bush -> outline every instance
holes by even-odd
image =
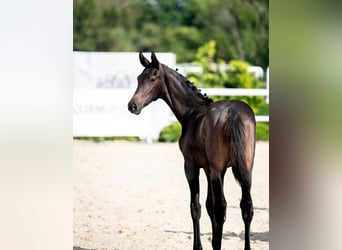
[[[265,84],[263,79],[257,79],[253,73],[248,71],[249,63],[244,61],[236,60],[232,60],[227,64],[224,60],[220,59],[215,60],[216,56],[216,43],[213,39],[198,49],[194,63],[201,67],[201,73],[193,72],[188,72],[187,75],[188,79],[193,82],[197,87],[212,88],[263,88]],[[234,100],[234,99],[243,101],[250,105],[256,115],[267,115],[269,112],[269,107],[266,101],[265,97],[259,96],[210,96],[214,101],[223,100]]]
[[[269,123],[263,122],[257,122],[256,125],[256,139],[259,141],[268,141],[269,139]]]
[[[179,140],[181,133],[181,124],[178,122],[174,122],[169,125],[163,128],[160,132],[158,141],[161,142],[175,142]]]

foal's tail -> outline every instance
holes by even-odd
[[[246,133],[244,125],[242,119],[237,112],[232,111],[231,115],[227,120],[226,127],[228,136],[228,140],[230,145],[230,157],[232,164],[232,170],[235,178],[240,184],[242,186],[250,188],[251,184],[251,167],[250,170],[247,166],[246,153]]]

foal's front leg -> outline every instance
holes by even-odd
[[[199,202],[199,168],[195,167],[192,163],[185,162],[185,172],[188,182],[190,188],[191,196],[190,207],[191,211],[191,215],[193,223],[194,237],[193,249],[196,250],[202,250],[202,247],[200,237],[200,225],[199,221],[201,214],[201,206]]]

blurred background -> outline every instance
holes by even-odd
[[[112,0],[73,0],[73,7],[73,47],[75,51],[145,51],[172,52],[176,54],[178,63],[195,61],[198,48],[211,40],[216,40],[216,48],[215,59],[222,59],[226,61],[237,59],[246,61],[253,65],[259,65],[265,69],[269,66],[268,47],[268,0],[262,0],[253,1],[235,0],[231,1],[211,0]]]
[[[165,0],[124,0],[73,0],[73,7],[74,111],[74,137],[78,139],[106,140],[125,137],[125,139],[143,139],[149,141],[177,141],[181,128],[165,103],[152,104],[138,117],[133,117],[127,110],[127,103],[133,94],[137,83],[136,78],[143,69],[138,60],[138,51],[155,51],[160,62],[172,68],[177,69],[198,87],[205,89],[201,92],[207,93],[216,100],[223,99],[240,99],[251,105],[257,116],[257,139],[268,140],[269,128],[268,105],[269,101],[268,82],[269,49],[268,42],[268,1],[260,0],[256,1],[182,0],[169,1]],[[241,92],[227,92],[222,89],[252,89],[252,93]],[[141,125],[138,129],[135,125],[136,121]],[[220,89],[212,91],[208,88]]]

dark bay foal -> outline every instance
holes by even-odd
[[[190,206],[194,232],[194,240],[193,249],[202,249],[200,237],[200,225],[201,207],[199,201],[199,178],[200,168],[204,169],[208,183],[208,195],[206,201],[206,208],[212,224],[212,246],[214,250],[221,249],[222,235],[226,212],[226,202],[223,189],[224,176],[227,168],[231,166],[234,176],[241,186],[242,194],[240,205],[245,228],[245,250],[250,249],[250,225],[253,215],[253,206],[250,192],[255,146],[255,117],[252,110],[246,103],[239,101],[221,101],[215,102],[200,93],[198,89],[182,75],[159,62],[152,51],[151,62],[140,52],[139,56],[141,64],[145,67],[143,71],[138,77],[138,86],[132,98],[128,104],[129,111],[138,115],[145,106],[159,98],[163,99],[171,109],[182,126],[182,134],[179,141],[179,145],[185,161],[184,167],[191,194]]]

